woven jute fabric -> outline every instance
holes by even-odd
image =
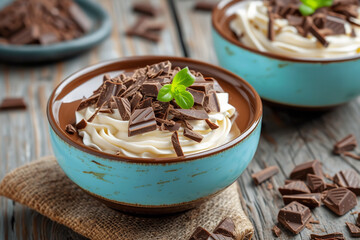
[[[199,206],[198,208],[179,214],[163,217],[139,217],[125,214],[111,209],[89,196],[76,186],[65,174],[57,163],[54,157],[46,157],[21,167],[6,175],[0,184],[0,194],[29,207],[49,218],[72,229],[76,232],[88,238],[98,240],[107,240],[122,239],[135,240],[162,239],[166,240],[189,239],[196,227],[201,226],[212,231],[223,218],[230,217],[235,221],[237,233],[237,239],[250,239],[253,234],[253,226],[243,211],[240,201],[238,183],[234,184],[215,197]]]

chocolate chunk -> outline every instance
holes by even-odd
[[[299,16],[292,15],[288,15],[287,18],[288,21],[290,25],[295,26],[301,26],[304,20],[303,17]]]
[[[196,1],[195,5],[194,6],[194,10],[203,11],[212,11],[216,6],[218,2],[212,1],[207,1],[201,0],[203,1]]]
[[[336,184],[326,183],[326,190],[328,190],[333,189],[338,187]]]
[[[157,126],[155,119],[155,115],[153,109],[150,107],[142,109],[135,109],[130,118],[129,122],[128,137],[156,130]]]
[[[219,101],[215,92],[212,92],[205,96],[203,106],[204,104],[204,108],[208,113],[213,112],[220,112],[220,108]]]
[[[4,98],[0,104],[0,111],[7,110],[25,109],[28,107],[26,105],[23,98],[19,98],[7,97],[9,98]]]
[[[343,215],[349,211],[357,205],[357,201],[356,196],[354,193],[349,190],[345,188],[336,188],[328,191],[326,197],[323,202],[329,209],[338,215],[342,216]]]
[[[357,172],[351,169],[347,170],[343,170],[337,173],[334,177],[334,183],[335,183],[341,187],[343,187],[347,188],[354,193],[359,196],[360,194],[360,178]]]
[[[302,35],[303,37],[307,37],[308,34],[312,25],[313,25],[313,21],[311,17],[310,16],[306,16],[308,17],[305,17],[303,23],[301,27],[303,28],[301,28],[302,30]]]
[[[98,94],[100,93],[96,94],[86,99],[83,99],[80,103],[77,109],[77,111],[81,111],[81,110],[86,108],[97,103],[99,99],[100,94]]]
[[[174,149],[178,157],[184,156],[184,154],[180,144],[178,136],[178,132],[176,131],[172,134],[171,139],[171,141]]]
[[[74,21],[80,28],[83,32],[87,32],[91,30],[92,26],[92,22],[91,21],[88,17],[77,4],[73,2],[68,9],[69,13],[71,17]]]
[[[295,181],[290,183],[285,185],[286,186],[281,187],[278,189],[282,196],[283,195],[289,195],[306,193],[310,193],[310,191],[309,189],[303,181]]]
[[[351,151],[355,149],[357,146],[357,141],[354,135],[352,134],[350,134],[336,143],[335,144],[333,148],[333,153],[336,154],[341,154],[347,151]]]
[[[154,110],[155,111],[165,111],[167,110],[169,106],[169,102],[153,101],[152,106],[152,107]]]
[[[331,29],[334,35],[345,34],[346,32],[345,27],[346,21],[342,19],[331,16],[326,16],[326,20],[324,26],[326,28]]]
[[[200,91],[205,92],[203,93],[207,94],[212,90],[214,90],[214,84],[210,82],[195,82],[190,86],[189,87],[189,88]]]
[[[165,61],[155,64],[149,66],[148,69],[147,74],[149,78],[154,78],[162,74],[166,74],[167,75],[170,73],[172,64],[171,63],[170,61]]]
[[[114,95],[115,85],[114,83],[110,81],[106,81],[100,93],[97,103],[96,103],[98,108],[108,101],[109,101],[112,96]]]
[[[184,131],[183,135],[186,137],[191,139],[195,141],[200,143],[202,141],[203,137],[203,136],[187,128],[185,128]]]
[[[298,179],[305,180],[308,173],[309,174],[313,174],[318,176],[322,178],[323,176],[322,169],[320,161],[316,160],[312,161],[306,162],[296,166],[295,167],[290,174],[290,179]]]
[[[209,117],[205,110],[201,110],[183,109],[171,109],[170,112],[172,114],[177,118],[179,119],[192,120],[201,120],[208,119]]]
[[[126,88],[128,88],[135,83],[135,79],[132,78],[128,79],[122,83],[124,84]]]
[[[67,124],[65,128],[65,131],[70,134],[72,134],[76,133],[76,131],[75,127],[71,124]]]
[[[321,235],[311,234],[311,235],[310,239],[313,240],[345,240],[345,239],[342,233],[336,232],[334,233],[327,234],[325,235]]]
[[[274,41],[275,34],[274,25],[274,20],[275,20],[273,15],[269,9],[268,12],[268,29],[267,36],[270,41]]]
[[[147,2],[138,2],[133,4],[133,11],[139,13],[147,15],[152,17],[156,17],[161,11],[160,9],[155,7],[151,4]]]
[[[321,192],[325,190],[326,186],[326,184],[321,177],[312,174],[308,174],[307,177],[307,184],[311,192]]]
[[[272,229],[273,234],[277,237],[279,237],[281,234],[282,233],[280,229],[275,225],[274,226]]]
[[[270,178],[279,172],[279,170],[277,166],[271,166],[262,170],[251,175],[252,178],[256,185],[258,185],[266,180]]]
[[[156,82],[146,82],[141,86],[140,90],[142,94],[147,96],[156,97],[158,96],[159,91],[161,88],[162,87],[160,83]]]
[[[140,92],[136,92],[134,96],[132,98],[130,102],[131,109],[132,113],[138,105],[142,98],[143,97],[141,93]]]
[[[138,108],[140,109],[143,108],[151,107],[152,105],[152,99],[153,98],[149,97],[145,99],[140,102],[137,107]]]
[[[130,119],[131,113],[131,107],[130,103],[127,98],[113,97],[114,100],[116,104],[119,111],[121,117],[123,121],[126,121]]]
[[[181,125],[182,124],[177,122],[173,125],[166,125],[164,126],[165,130],[172,131],[170,132],[174,131],[178,131],[180,129]]]
[[[35,43],[39,37],[40,35],[40,30],[38,26],[36,25],[32,26],[30,26],[18,32],[12,36],[9,40],[10,43],[12,44],[21,45]]]
[[[225,219],[221,221],[215,229],[214,232],[216,234],[218,234],[235,239],[236,236],[234,235],[236,234],[235,225],[232,219],[230,218],[225,218]]]
[[[212,122],[208,119],[205,119],[206,122],[211,129],[214,130],[218,128],[220,127],[216,124]]]
[[[203,106],[204,102],[205,95],[204,92],[195,90],[196,89],[187,88],[187,89],[192,95],[194,99],[194,103],[199,105]]]
[[[184,128],[187,128],[191,130],[193,129],[193,126],[186,120],[182,120],[182,122],[184,126]]]
[[[318,38],[317,39],[325,48],[328,47],[329,43],[325,38],[323,34],[321,34],[321,33],[317,27],[313,25],[313,26],[310,27],[310,31],[314,37]]]
[[[87,124],[86,120],[82,119],[81,121],[76,124],[76,129],[78,129],[78,130],[86,128]]]
[[[351,17],[356,18],[358,17],[358,6],[356,5],[340,5],[336,6],[333,6],[332,9],[334,11],[341,14],[346,16],[347,18]]]
[[[298,202],[310,208],[315,208],[320,206],[321,204],[321,194],[319,193],[310,193],[308,194],[302,194],[288,195],[284,195],[283,198],[284,204],[288,204],[294,201]]]
[[[302,230],[306,227],[305,226],[309,221],[311,217],[311,213],[309,208],[295,201],[289,204],[280,210],[279,214],[278,215],[278,221],[283,225],[289,230],[295,234],[297,234]]]
[[[135,24],[131,28],[127,29],[126,34],[129,36],[137,36],[147,40],[155,42],[159,42],[160,41],[160,37],[159,32],[163,27],[163,25],[152,21],[145,17],[140,17]],[[154,31],[154,27],[155,25],[155,29]]]
[[[360,237],[360,228],[354,224],[352,223],[346,222],[346,224],[347,226],[351,236],[354,237]]]

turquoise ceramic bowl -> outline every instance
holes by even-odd
[[[360,54],[353,57],[320,60],[318,59],[297,59],[258,51],[247,47],[239,42],[229,28],[229,23],[234,16],[233,13],[239,0],[235,1],[222,1],[214,10],[212,16],[212,33],[214,46],[219,62],[221,66],[246,79],[256,90],[263,99],[272,102],[290,106],[310,108],[326,108],[338,105],[349,101],[356,97],[360,94],[360,82],[358,78],[360,75]]]
[[[253,157],[258,145],[261,127],[262,107],[260,98],[253,88],[241,78],[219,67],[198,61],[184,58],[160,56],[145,56],[143,57],[134,57],[102,63],[83,69],[64,80],[53,92],[48,103],[47,111],[50,127],[50,133],[53,150],[59,164],[70,179],[86,192],[102,201],[110,207],[130,212],[158,214],[182,211],[193,207],[232,184],[246,168]],[[84,146],[79,139],[75,140],[63,130],[67,122],[58,116],[64,104],[71,104],[75,100],[81,99],[82,95],[90,95],[97,85],[92,83],[93,88],[74,91],[79,86],[83,86],[91,79],[97,78],[100,82],[103,74],[110,71],[117,71],[145,66],[165,60],[170,60],[174,66],[186,67],[202,72],[206,76],[211,76],[220,80],[222,86],[232,90],[230,94],[230,103],[236,106],[242,106],[239,116],[236,121],[242,132],[240,136],[224,145],[208,151],[183,157],[147,159],[124,157],[107,154]],[[75,112],[77,104],[73,104]],[[70,116],[74,113],[67,111]]]
[[[74,56],[86,51],[90,49],[106,39],[106,37],[110,34],[112,25],[108,13],[98,4],[92,1],[86,0],[74,0],[82,9],[93,22],[92,30],[81,37],[73,40],[41,46],[42,45],[6,45],[0,44],[0,61],[7,63],[37,63],[42,62],[55,61]],[[11,1],[6,0],[0,0],[0,9]]]

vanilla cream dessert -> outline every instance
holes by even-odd
[[[192,72],[197,76],[195,82],[187,88],[194,98],[194,106],[189,109],[182,109],[172,101],[168,103],[158,101],[156,97],[159,93],[160,87],[171,82],[178,69],[171,70],[171,62],[164,62],[140,69],[132,73],[112,78],[108,76],[104,77],[104,83],[91,97],[82,101],[76,113],[76,126],[78,133],[82,138],[84,145],[108,153],[122,156],[146,158],[172,157],[197,153],[215,148],[228,142],[241,134],[233,120],[236,110],[229,102],[229,94],[223,91],[215,79],[206,79],[199,73]],[[131,92],[138,80],[142,81],[138,90]],[[129,79],[136,79],[132,85],[126,84]],[[179,154],[177,144],[181,147],[182,154]],[[147,80],[139,80],[145,78]]]
[[[357,55],[360,51],[360,8],[356,6],[356,1],[346,1],[334,0],[332,8],[320,8],[312,15],[306,18],[301,15],[298,9],[300,1],[288,1],[288,4],[295,10],[279,14],[282,10],[275,3],[272,5],[262,1],[245,1],[239,2],[236,6],[235,17],[230,23],[231,30],[238,36],[240,41],[245,45],[263,52],[268,52],[290,57],[301,58],[333,58]],[[304,33],[306,27],[305,19],[313,21],[314,29]],[[273,33],[272,39],[268,39],[271,26]],[[269,12],[273,15],[273,19],[270,19]],[[284,9],[285,6],[280,6]]]

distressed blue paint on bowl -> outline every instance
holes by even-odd
[[[273,102],[296,107],[315,108],[326,108],[335,106],[349,101],[360,95],[360,54],[353,57],[348,57],[332,59],[297,59],[275,54],[261,52],[247,47],[240,43],[232,33],[229,27],[229,23],[233,17],[232,14],[239,0],[221,2],[213,12],[212,19],[212,34],[214,46],[220,65],[225,68],[246,79],[256,90],[263,99]]]
[[[103,63],[84,69],[64,80],[54,91],[50,98],[48,105],[48,117],[50,125],[50,133],[52,145],[57,161],[68,177],[85,191],[111,207],[129,212],[158,214],[182,211],[193,207],[232,184],[240,175],[248,165],[254,156],[259,140],[261,128],[262,108],[260,98],[249,84],[235,75],[218,67],[190,59],[172,57],[150,56],[148,57],[140,57],[126,58],[122,60]],[[102,73],[109,71],[106,67],[110,64],[120,67],[122,63],[134,62],[134,66],[141,66],[165,60],[184,64],[193,69],[207,69],[212,72],[222,72],[215,76],[231,77],[238,80],[237,84],[249,92],[246,98],[254,98],[249,102],[256,110],[248,127],[239,137],[215,149],[181,158],[176,157],[164,159],[151,160],[122,157],[103,153],[72,142],[58,125],[55,117],[59,107],[54,99],[61,95],[63,89],[70,85],[80,77],[85,75],[97,68]]]
[[[109,15],[100,5],[95,2],[87,0],[74,0],[82,9],[91,20],[93,24],[92,30],[80,37],[69,41],[62,42],[46,45],[20,45],[0,44],[0,61],[8,63],[35,63],[52,61],[56,61],[77,55],[86,51],[92,48],[100,43],[108,37],[111,31],[112,25],[111,20]],[[0,9],[12,1],[0,0]]]

